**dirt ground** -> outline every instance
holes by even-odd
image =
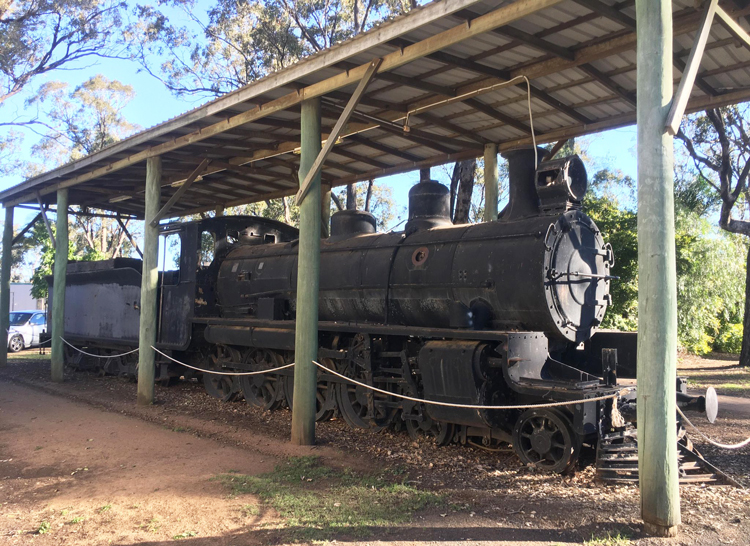
[[[417,512],[410,523],[373,528],[366,538],[350,536],[344,528],[331,542],[404,545],[457,541],[473,544],[524,545],[588,544],[618,546],[656,544],[685,545],[750,544],[750,491],[731,487],[681,486],[683,524],[678,539],[654,539],[643,536],[637,487],[597,484],[591,466],[571,476],[545,475],[523,467],[510,451],[490,452],[467,446],[434,447],[426,443],[415,443],[403,432],[374,433],[350,430],[338,419],[318,425],[316,448],[301,448],[289,445],[290,413],[285,410],[265,414],[240,402],[224,404],[207,396],[195,381],[157,390],[157,405],[144,409],[135,406],[135,385],[126,379],[69,372],[63,385],[49,382],[49,360],[27,352],[0,371],[0,544],[163,544],[177,542],[193,545],[254,544],[265,545],[290,543],[286,521],[252,494],[232,497],[215,477],[230,472],[251,475],[265,474],[287,457],[316,454],[331,468],[392,469],[405,473],[407,484],[444,495],[444,505]],[[750,407],[740,398],[733,414],[722,413],[714,426],[697,417],[694,424],[724,442],[735,442],[750,435]],[[710,460],[744,484],[750,484],[750,448],[728,453],[695,441]],[[680,364],[682,375],[713,370],[720,376],[733,361],[685,358]],[[703,374],[690,385],[698,389],[711,380],[719,387],[722,379]]]

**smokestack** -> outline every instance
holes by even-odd
[[[507,221],[539,214],[539,200],[535,186],[535,177],[536,169],[534,147],[528,146],[507,151],[500,154],[508,161],[509,173],[509,203],[499,215],[500,220]],[[543,148],[537,147],[537,155],[540,162],[546,152]]]

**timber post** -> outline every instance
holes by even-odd
[[[498,216],[498,161],[497,157],[498,151],[498,145],[494,144],[486,144],[484,148],[484,174],[485,196],[485,205],[483,218],[484,222],[489,222],[496,221]]]
[[[312,181],[307,194],[300,204],[300,235],[298,249],[298,264],[296,306],[295,352],[294,385],[291,442],[298,445],[313,445],[315,441],[315,426],[317,379],[317,369],[312,361],[317,359],[318,343],[318,303],[321,229],[321,178],[319,173]],[[319,98],[303,101],[301,108],[301,150],[299,180],[304,181],[321,149],[321,107]]]
[[[156,343],[157,319],[158,265],[158,225],[151,225],[151,220],[156,217],[160,209],[160,190],[162,174],[162,164],[160,156],[147,159],[146,170],[144,234],[140,312],[139,336],[137,401],[138,405],[149,405],[153,403],[154,399],[155,365],[155,353],[152,348]]]
[[[66,277],[69,247],[68,224],[68,209],[69,197],[67,189],[58,189],[57,194],[57,205],[55,233],[55,256],[53,274],[53,289],[51,311],[51,379],[55,382],[62,382],[64,378],[64,356],[65,350],[63,342],[65,314]]]
[[[12,262],[12,249],[14,208],[10,206],[5,206],[5,220],[2,247],[2,258],[0,264],[0,340],[2,347],[0,350],[0,368],[7,366],[8,344],[8,332],[10,325],[9,312],[10,314],[10,285]]]
[[[636,0],[637,35],[637,64],[638,244],[639,294],[638,299],[639,332],[637,358],[638,400],[637,408],[639,477],[641,500],[641,512],[647,533],[657,536],[675,536],[680,522],[680,509],[676,428],[676,356],[677,334],[676,270],[674,227],[673,166],[673,138],[664,130],[673,91],[672,4],[670,0]]]

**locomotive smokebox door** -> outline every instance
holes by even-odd
[[[611,250],[604,242],[599,231],[590,219],[578,211],[569,211],[559,217],[557,221],[549,226],[545,238],[545,262],[544,279],[546,300],[558,331],[568,340],[579,343],[588,339],[601,322],[610,300],[609,291],[610,269],[613,263]]]

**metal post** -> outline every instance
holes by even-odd
[[[485,195],[484,222],[496,221],[498,216],[498,162],[497,158],[498,150],[497,144],[486,144],[484,148],[484,173]]]
[[[5,367],[7,364],[8,338],[10,303],[10,284],[12,260],[13,225],[14,207],[5,207],[5,222],[3,235],[2,252],[2,257],[0,265],[0,343],[2,346],[0,349],[0,367]]]
[[[59,189],[57,193],[57,204],[55,238],[55,256],[53,274],[53,285],[51,323],[51,379],[55,382],[62,382],[64,373],[64,346],[63,342],[65,314],[66,276],[69,248],[68,225],[68,189]]]
[[[158,226],[152,226],[151,221],[158,213],[160,209],[160,190],[162,174],[161,157],[147,158],[146,173],[145,205],[144,237],[140,313],[138,382],[137,391],[137,405],[150,405],[154,402],[155,354],[152,347],[156,342],[157,315],[158,263]]]
[[[319,174],[311,182],[308,193],[300,205],[300,232],[297,281],[294,390],[291,442],[300,445],[314,445],[315,439],[316,390],[317,370],[312,361],[317,359],[318,343],[318,305],[321,217],[321,179]],[[321,117],[320,99],[314,98],[303,102],[301,108],[301,150],[299,180],[305,180],[321,149]]]
[[[638,204],[639,324],[637,377],[638,381],[638,404],[637,409],[641,511],[647,533],[657,536],[675,536],[680,520],[676,423],[676,355],[677,333],[676,278],[673,188],[673,140],[664,130],[673,90],[672,5],[671,0],[636,0],[637,35],[637,105]]]

